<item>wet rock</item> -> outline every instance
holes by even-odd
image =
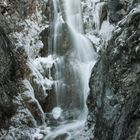
[[[41,38],[41,39],[43,43],[44,46],[43,47],[40,51],[40,56],[43,57],[47,56],[48,52],[48,38],[49,32],[49,28],[44,29],[40,34]]]
[[[94,135],[93,140],[122,140],[139,139],[139,131],[140,121],[139,116],[140,116],[139,112],[140,106],[140,75],[139,71],[140,61],[139,57],[137,54],[139,49],[139,45],[140,39],[139,40],[140,32],[140,18],[138,18],[140,15],[139,7],[136,7],[128,13],[125,18],[119,22],[118,27],[121,30],[118,32],[114,30],[113,36],[108,43],[106,50],[103,50],[100,58],[93,70],[90,80],[90,94],[87,102],[89,110],[88,123],[89,128],[96,126],[93,131]]]
[[[56,94],[53,86],[51,90],[48,90],[46,91],[48,95],[46,98],[44,105],[43,104],[44,108],[43,106],[44,112],[51,112],[53,108],[57,105],[56,100]]]
[[[69,135],[66,133],[67,134],[62,134],[56,137],[54,140],[66,140],[67,139]]]
[[[28,80],[24,80],[23,83],[24,83],[26,88],[25,90],[21,95],[22,98],[26,106],[29,110],[35,119],[38,125],[41,125],[45,123],[45,118],[44,113],[41,107],[41,106],[37,100],[38,99],[35,99],[34,91]]]
[[[107,5],[104,4],[102,7],[100,17],[100,27],[99,27],[101,30],[101,26],[104,20],[107,19]]]

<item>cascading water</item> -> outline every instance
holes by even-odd
[[[55,59],[55,68],[56,72],[55,77],[55,83],[54,81],[55,89],[57,106],[53,109],[52,113],[55,120],[55,125],[53,121],[50,124],[50,131],[46,136],[45,140],[52,140],[61,135],[64,137],[60,140],[66,139],[64,133],[65,134],[69,134],[69,137],[67,139],[74,139],[74,130],[81,129],[85,122],[87,115],[88,111],[86,105],[86,101],[87,95],[89,91],[89,87],[88,84],[91,71],[92,68],[95,63],[96,55],[90,42],[83,34],[83,29],[81,11],[80,0],[53,0],[54,15],[52,31],[53,29],[52,43],[50,43],[49,50],[50,55],[53,55]]]

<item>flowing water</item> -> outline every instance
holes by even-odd
[[[50,122],[48,126],[49,130],[45,140],[53,140],[58,139],[63,140],[68,139],[72,140],[80,129],[84,126],[86,119],[88,111],[86,104],[87,94],[88,96],[89,88],[88,84],[91,70],[95,63],[96,55],[94,51],[91,43],[84,35],[83,29],[81,9],[80,0],[53,0],[53,20],[51,32],[51,42],[49,46],[49,55],[53,56],[55,60],[55,80],[54,84],[56,96],[56,105],[51,113],[53,118]]]

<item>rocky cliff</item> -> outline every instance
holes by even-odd
[[[106,2],[109,19],[110,23],[111,22],[115,25],[115,29],[113,30],[113,34],[111,38],[108,42],[106,46],[101,50],[101,54],[97,63],[93,69],[92,74],[90,80],[90,93],[87,102],[89,110],[88,122],[88,126],[94,134],[94,140],[140,140],[140,2],[136,0],[130,1],[118,1],[114,0]]]
[[[1,0],[0,3],[0,76],[0,137],[1,140],[22,140],[29,139],[27,140],[42,139],[44,132],[40,132],[42,127],[44,131],[45,122],[45,118],[43,110],[44,101],[46,97],[45,93],[39,87],[40,85],[36,83],[36,77],[33,72],[29,65],[29,61],[32,61],[40,52],[41,47],[42,49],[47,46],[41,37],[41,33],[44,32],[45,36],[48,32],[43,31],[47,28],[47,24],[48,12],[47,3],[41,0],[30,0],[26,1],[22,0],[13,0],[15,1],[7,0]]]

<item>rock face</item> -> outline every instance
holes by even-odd
[[[43,14],[47,14],[46,11],[46,5],[43,0],[36,0],[32,1],[32,0],[27,1],[21,0],[17,0],[13,1],[9,0],[1,0],[0,3],[0,139],[5,140],[22,140],[29,139],[27,140],[41,139],[43,136],[37,128],[45,126],[45,116],[42,107],[40,101],[45,100],[43,95],[39,89],[37,83],[35,90],[31,87],[35,85],[33,81],[33,74],[30,68],[27,64],[29,57],[26,48],[30,48],[30,51],[34,54],[36,50],[32,50],[36,45],[38,48],[44,44],[39,40],[40,36],[40,32],[44,30],[47,27],[43,27],[43,17],[46,18]],[[38,98],[39,94],[43,96]],[[38,130],[38,134],[34,135]],[[47,44],[45,41],[44,46]]]
[[[23,54],[18,55],[19,52],[14,52],[14,47],[2,28],[0,28],[0,121],[0,138],[4,140],[13,139],[17,138],[18,139],[33,139],[30,134],[36,133],[34,129],[33,130],[30,128],[34,128],[38,126],[36,125],[40,125],[44,123],[44,114],[42,114],[42,110],[37,100],[32,97],[32,92],[25,89],[21,81],[22,81],[23,76],[23,72],[25,72],[25,69],[22,64],[23,63],[25,58]],[[19,59],[22,58],[22,60]],[[25,94],[28,93],[28,95]]]
[[[108,43],[106,49],[102,50],[101,56],[98,61],[93,70],[90,80],[90,93],[87,102],[89,110],[88,122],[88,126],[90,129],[95,126],[94,130],[92,131],[94,134],[94,140],[136,140],[140,139],[140,78],[140,9],[140,2],[135,0],[127,3],[127,9],[126,13],[125,18],[116,19],[115,14],[114,16],[115,20],[111,15],[110,19],[117,25],[115,29],[112,37]],[[121,9],[124,5],[119,4],[119,6],[116,5],[117,1],[110,1],[108,7],[111,8],[110,15],[117,9]],[[115,4],[116,7],[110,6]]]
[[[0,121],[0,127],[4,128],[8,127],[9,124],[8,121],[10,118],[15,112],[15,108],[12,101],[13,96],[17,93],[16,92],[13,87],[14,87],[16,83],[13,81],[13,77],[16,76],[14,70],[15,72],[14,66],[15,68],[17,64],[16,63],[14,60],[13,52],[10,50],[12,49],[11,46],[12,46],[10,41],[9,40],[6,36],[2,28],[0,28],[0,62]]]

